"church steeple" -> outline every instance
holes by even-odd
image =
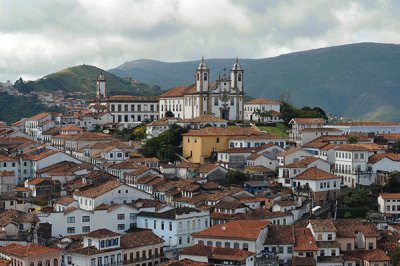
[[[96,86],[97,84],[97,90],[96,95],[97,99],[102,99],[106,97],[106,80],[105,76],[102,71],[101,71],[98,77],[97,76],[97,81]]]
[[[231,70],[231,74],[232,88],[236,88],[240,91],[242,92],[243,90],[243,72],[244,72],[239,63],[238,58],[236,58],[236,60]]]
[[[204,57],[202,57],[202,59],[196,71],[196,86],[197,92],[207,92],[208,90],[209,78],[209,74],[210,70],[209,69],[204,61]]]

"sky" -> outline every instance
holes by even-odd
[[[139,59],[152,59],[171,62],[178,61],[199,60],[203,56],[207,58],[265,58],[287,53],[337,45],[363,42],[400,43],[400,1],[374,0],[347,1],[343,0],[206,0],[47,0],[0,0],[0,81],[10,80],[14,82],[19,76],[29,80],[38,78],[70,66],[89,64],[105,69],[113,68],[127,61]]]

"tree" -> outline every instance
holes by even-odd
[[[392,259],[393,265],[400,265],[400,247],[398,247],[394,252],[391,257],[392,257]]]
[[[350,144],[354,144],[358,142],[359,138],[356,136],[350,136],[349,135],[348,140]]]
[[[388,150],[388,152],[399,154],[400,154],[400,141],[397,141],[396,143],[391,146]]]
[[[166,110],[165,117],[171,118],[175,116],[173,112],[169,110],[167,112]]]
[[[257,109],[253,111],[253,114],[257,116],[258,120],[258,122],[260,122],[262,115],[262,111],[259,109]]]
[[[180,158],[176,155],[181,153],[180,146],[182,139],[182,134],[186,133],[188,130],[177,125],[173,124],[170,129],[163,132],[157,137],[152,138],[147,140],[142,149],[142,154],[147,157],[155,157],[159,158],[161,162],[172,162]]]
[[[226,173],[225,180],[226,184],[234,184],[243,185],[243,184],[246,180],[246,175],[243,173],[238,171],[232,170],[228,170],[227,175]]]
[[[385,192],[393,193],[400,192],[400,173],[398,172],[394,172],[390,174],[390,177],[387,183],[383,186],[382,190]]]
[[[133,130],[132,137],[133,139],[138,140],[142,140],[146,138],[146,129],[145,125],[141,125],[137,127]]]

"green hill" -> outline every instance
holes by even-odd
[[[109,95],[125,94],[148,95],[158,95],[161,91],[158,86],[149,86],[143,83],[121,78],[104,70],[98,68],[94,66],[86,65],[81,65],[64,69],[55,73],[50,74],[42,78],[35,81],[30,81],[22,83],[17,81],[16,85],[22,92],[37,91],[49,91],[62,90],[67,93],[76,92],[80,92],[89,97],[94,96],[96,91],[96,79],[102,70],[107,81],[107,90]]]
[[[255,97],[265,97],[277,99],[284,95],[291,102],[299,106],[319,106],[335,115],[357,118],[364,118],[400,121],[400,108],[398,104],[400,100],[400,45],[391,44],[361,43],[312,50],[288,54],[270,58],[258,59],[241,59],[240,63],[245,71],[245,92],[249,95]],[[164,89],[179,85],[190,84],[194,82],[194,72],[200,61],[178,62],[170,63],[148,60],[137,60],[129,62],[108,71],[123,77],[131,77],[142,81],[148,84],[158,84]],[[225,66],[229,70],[234,62],[233,59],[205,59],[211,71],[211,80],[215,79]]]

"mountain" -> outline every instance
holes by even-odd
[[[400,100],[400,45],[393,44],[359,43],[318,49],[281,55],[276,57],[259,59],[243,59],[239,61],[245,72],[245,93],[250,96],[277,99],[283,96],[297,106],[318,106],[335,115],[348,117],[400,121],[400,108],[398,104]],[[131,77],[142,81],[148,84],[156,84],[165,89],[179,85],[188,85],[194,82],[194,74],[200,60],[194,61],[169,63],[150,60],[135,60],[121,65],[108,71],[122,77]],[[207,59],[206,62],[211,72],[211,80],[215,80],[219,73],[222,74],[224,66],[229,70],[235,61],[231,59]]]
[[[17,81],[15,85],[17,86],[19,90],[24,92],[35,91],[49,91],[62,90],[67,93],[76,92],[80,92],[89,97],[95,96],[96,91],[96,79],[100,72],[102,71],[106,78],[107,82],[107,90],[109,95],[124,94],[149,95],[158,95],[161,91],[158,86],[149,86],[143,83],[135,81],[131,79],[124,79],[94,66],[86,65],[80,65],[78,66],[70,67],[48,75],[38,80],[25,82]]]

